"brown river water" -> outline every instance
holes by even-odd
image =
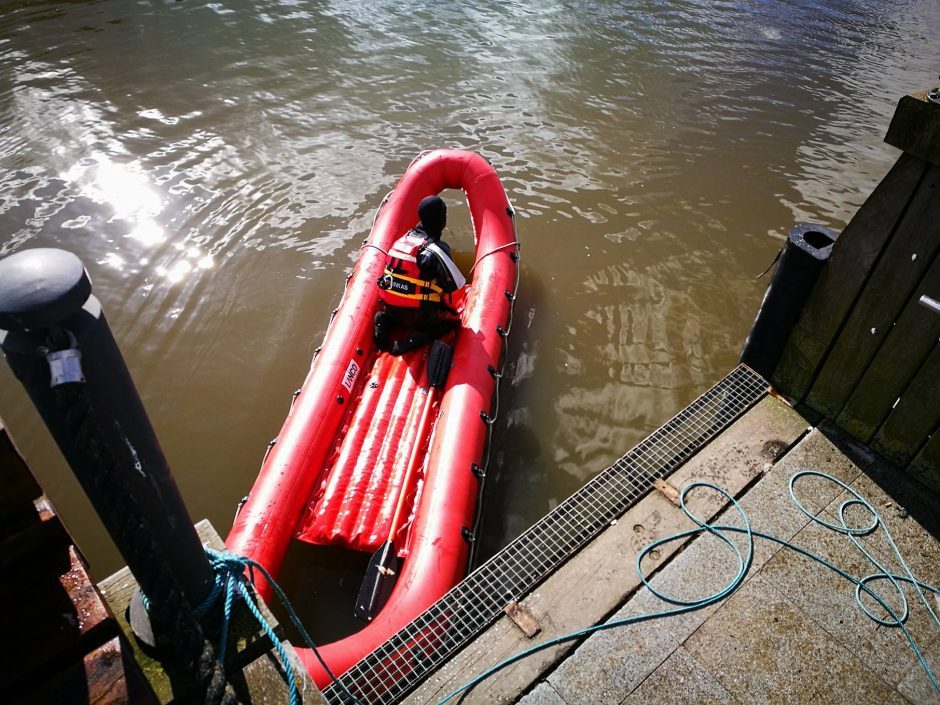
[[[897,157],[881,140],[899,96],[934,82],[940,69],[940,3],[935,0],[644,0],[617,2],[208,2],[6,2],[0,12],[0,256],[40,245],[67,248],[85,261],[193,518],[208,517],[223,536],[256,475],[266,444],[278,431],[381,200],[417,153],[438,146],[474,149],[493,161],[516,208],[523,266],[487,484],[480,556],[489,556],[720,378],[735,364],[767,280],[756,281],[793,223],[809,220],[840,229]],[[121,562],[19,386],[4,365],[0,371],[0,414],[101,578]],[[449,192],[449,242],[467,263],[473,239],[460,194]]]

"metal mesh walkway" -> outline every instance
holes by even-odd
[[[571,496],[457,585],[406,627],[340,677],[342,682],[363,704],[380,705],[397,702],[478,633],[500,617],[507,603],[522,599],[551,572],[651,490],[654,481],[666,477],[765,395],[768,382],[744,365],[740,366]],[[346,697],[334,683],[323,692],[330,703],[343,703]]]

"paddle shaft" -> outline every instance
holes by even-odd
[[[395,511],[392,521],[387,541],[393,542],[395,535],[399,529],[406,498],[411,481],[416,469],[422,446],[421,442],[430,414],[436,389],[432,384],[428,386],[427,397],[418,426],[417,435],[409,459]]]
[[[443,387],[452,362],[453,348],[436,339],[429,354],[427,370],[428,384],[425,401],[417,427],[413,444],[402,481],[395,510],[386,540],[370,560],[359,594],[354,612],[356,616],[369,621],[384,605],[394,584],[399,565],[394,539],[402,526],[405,503],[411,483],[416,471],[423,444],[423,440],[437,389]]]
[[[383,607],[394,584],[399,567],[399,563],[393,539],[399,530],[408,489],[415,471],[422,444],[421,442],[433,402],[435,386],[429,385],[414,444],[411,451],[387,538],[371,558],[357,598],[354,614],[361,619],[371,621],[377,611]]]

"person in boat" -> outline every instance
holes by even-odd
[[[446,223],[446,203],[437,195],[424,198],[418,206],[419,224],[395,242],[388,252],[384,271],[378,280],[379,297],[384,306],[376,315],[374,321],[374,335],[378,349],[398,355],[436,339],[459,324],[457,313],[452,307],[450,294],[465,285],[465,279],[452,258],[449,246],[440,239]],[[405,338],[391,341],[392,330],[402,328],[412,331]]]

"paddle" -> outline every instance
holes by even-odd
[[[417,467],[421,442],[429,419],[435,391],[444,385],[452,363],[453,348],[440,340],[435,340],[430,350],[427,365],[428,386],[426,399],[411,452],[387,539],[370,560],[357,598],[354,614],[359,618],[370,622],[386,603],[397,578],[401,563],[394,545],[394,538],[400,527],[407,491]]]

